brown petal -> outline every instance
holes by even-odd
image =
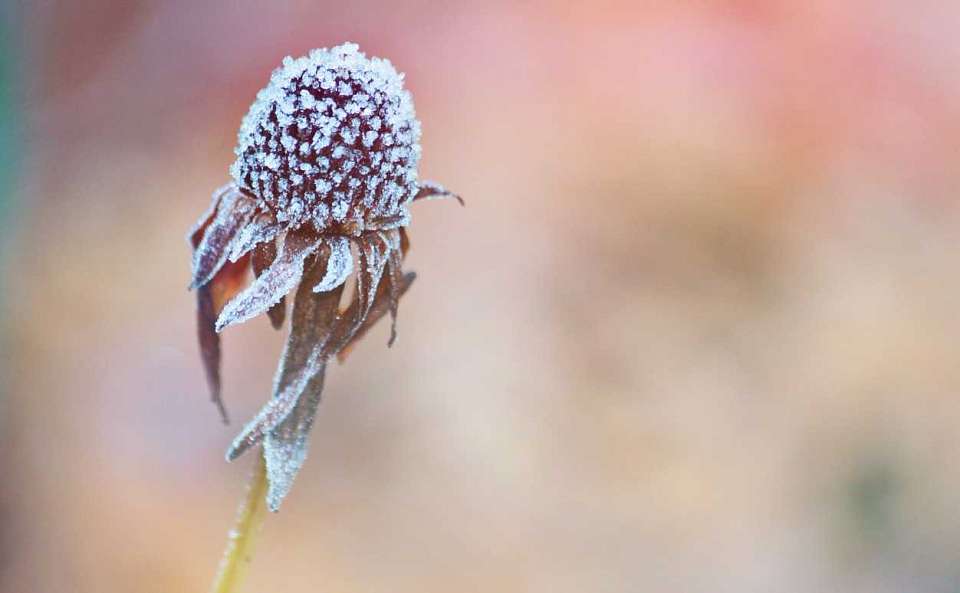
[[[418,192],[414,197],[413,201],[424,199],[428,200],[437,199],[444,199],[451,198],[456,199],[462,206],[466,206],[464,200],[458,195],[448,190],[442,185],[438,183],[429,181],[422,181],[420,185]]]
[[[249,221],[237,234],[231,244],[229,256],[230,261],[235,261],[259,245],[274,241],[283,229],[283,225],[276,220],[271,212],[260,212]]]
[[[254,247],[252,254],[252,266],[255,277],[260,277],[265,270],[275,261],[277,252],[276,243],[272,240]],[[267,313],[272,325],[276,330],[282,327],[285,316],[286,309],[285,304],[285,297],[281,297],[278,303],[270,308]]]
[[[410,248],[410,243],[407,231],[403,226],[399,230],[401,255],[405,258]]]
[[[388,343],[388,347],[392,346],[396,339],[396,324],[399,300],[402,281],[402,271],[401,254],[399,249],[394,249],[390,251],[387,267],[387,275],[386,288],[389,304],[389,309],[391,317],[391,334]]]
[[[345,346],[341,348],[337,354],[339,362],[343,363],[356,345],[373,325],[390,310],[390,302],[389,289],[385,286],[381,286],[374,303],[364,322],[354,333]],[[415,272],[408,272],[402,276],[399,286],[399,294],[398,299],[407,292],[416,277]],[[343,316],[348,318],[353,313],[349,309]],[[392,282],[392,278],[388,277],[386,282]]]
[[[216,331],[219,332],[230,325],[244,321],[262,313],[279,302],[282,297],[289,293],[302,277],[306,259],[317,250],[322,240],[311,232],[300,230],[287,233],[280,251],[272,265],[259,276],[248,288],[227,304],[216,323]]]
[[[373,304],[391,250],[400,246],[395,234],[386,235],[381,233],[375,233],[361,238],[359,244],[360,268],[357,273],[358,281],[358,293],[360,307],[357,314],[357,319],[361,322],[365,318]]]
[[[356,287],[351,304],[346,312],[338,318],[326,352],[330,357],[343,348],[362,325],[374,303],[391,246],[379,233],[371,233],[358,240],[359,264],[356,274]]]
[[[212,195],[211,203],[207,210],[196,222],[187,235],[188,241],[193,249],[196,249],[200,242],[206,229],[212,221],[216,213],[223,196],[234,186],[233,183],[228,183],[214,191]]]
[[[330,248],[330,254],[324,275],[314,288],[314,292],[326,292],[344,283],[353,271],[353,257],[350,245],[350,241],[347,237],[339,236],[325,238],[326,245]]]
[[[253,200],[244,195],[234,188],[226,193],[222,198],[215,217],[206,227],[202,237],[194,252],[192,281],[190,288],[196,288],[205,284],[216,274],[226,261],[229,254],[231,242],[239,231],[250,219],[254,212],[255,204]]]
[[[291,320],[291,328],[274,384],[274,393],[270,401],[233,442],[227,454],[227,459],[232,460],[260,441],[296,409],[299,400],[314,388],[318,397],[327,358],[323,354],[323,345],[328,339],[337,315],[337,309],[343,285],[332,291],[317,294],[312,292],[312,286],[324,273],[330,250],[326,249],[311,262],[296,293]]]
[[[263,449],[267,467],[268,489],[266,500],[269,511],[278,512],[281,503],[290,490],[294,481],[306,458],[309,446],[309,435],[321,398],[324,380],[324,370],[320,370],[308,383],[292,412],[265,437]]]
[[[220,361],[221,355],[219,335],[215,331],[215,320],[224,303],[235,295],[243,285],[248,260],[244,258],[237,262],[225,265],[212,281],[197,289],[197,303],[198,339],[203,363],[212,400],[218,408],[224,423],[228,423],[228,416],[221,397]]]

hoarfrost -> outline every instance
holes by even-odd
[[[324,276],[313,288],[313,292],[325,292],[342,285],[353,271],[353,258],[350,246],[350,241],[345,237],[337,236],[326,240],[331,250]]]
[[[332,178],[333,169],[342,174],[374,176],[406,185],[398,189],[412,195],[417,187],[405,180],[414,179],[419,160],[420,125],[415,113],[411,94],[403,88],[403,78],[388,60],[366,57],[355,44],[349,43],[329,49],[313,50],[305,57],[284,59],[281,66],[272,73],[269,84],[260,91],[241,124],[231,174],[238,185],[267,202],[280,221],[298,224],[306,221],[313,206],[293,212],[289,207],[298,199],[310,195],[325,202],[338,214],[343,206],[333,204],[330,190],[322,190],[323,181],[332,180],[338,187],[344,180]],[[362,179],[360,184],[353,183],[349,197],[351,204],[371,204],[374,211],[358,210],[355,215],[367,220],[386,218],[397,214],[395,196],[367,196],[385,186],[380,182],[371,184]],[[383,139],[383,147],[391,148],[387,156],[383,154],[377,141]],[[366,168],[361,172],[355,165],[362,160]],[[292,176],[302,171],[306,177]]]
[[[270,214],[262,213],[245,226],[240,231],[233,242],[229,257],[230,261],[235,262],[259,244],[273,240],[283,228]]]
[[[215,215],[207,227],[194,252],[191,288],[206,285],[222,267],[228,258],[232,243],[240,230],[254,213],[255,205],[253,201],[241,193],[231,183],[231,187],[221,194]]]
[[[238,295],[225,306],[217,320],[216,331],[219,332],[230,325],[244,321],[262,313],[275,304],[293,288],[301,278],[306,258],[317,250],[320,242],[306,233],[291,231],[286,236],[279,254],[273,264],[246,289]]]

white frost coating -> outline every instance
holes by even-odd
[[[349,238],[341,236],[336,236],[326,240],[331,250],[324,276],[313,289],[313,292],[319,293],[331,290],[344,283],[353,271],[353,257],[351,251]]]
[[[240,228],[247,223],[254,211],[255,202],[238,191],[234,187],[223,194],[214,217],[194,252],[192,272],[193,276],[191,288],[202,286],[209,282],[225,263],[229,254],[231,244]]]
[[[234,263],[259,244],[274,240],[283,227],[270,216],[261,214],[241,229],[232,242],[229,260]]]
[[[231,173],[237,184],[269,204],[280,222],[298,224],[310,220],[318,201],[326,202],[337,222],[355,222],[361,229],[368,220],[396,216],[399,205],[411,200],[417,188],[416,183],[420,152],[420,129],[410,93],[403,88],[403,77],[387,59],[369,58],[354,43],[347,43],[333,48],[314,50],[302,58],[285,58],[250,108],[241,125]],[[348,208],[334,202],[333,189],[344,193]],[[331,223],[330,219],[313,218],[314,225],[323,232]],[[302,205],[296,211],[289,208],[299,201]],[[350,184],[350,177],[360,178]]]
[[[320,241],[313,241],[293,233],[288,233],[277,257],[271,266],[264,271],[251,285],[227,303],[217,320],[215,329],[218,333],[228,326],[245,321],[266,311],[292,290],[302,276],[306,258],[317,250]]]

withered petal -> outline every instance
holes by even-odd
[[[342,236],[335,236],[324,239],[330,250],[330,254],[323,277],[313,288],[313,292],[325,292],[343,284],[353,271],[353,258],[349,238]]]
[[[215,330],[216,317],[225,302],[234,296],[242,287],[248,262],[246,258],[236,262],[225,265],[211,281],[197,289],[197,326],[199,347],[212,400],[218,408],[225,424],[229,422],[227,412],[221,396],[221,388],[220,367],[221,353],[219,336]]]
[[[399,300],[402,281],[402,267],[401,254],[399,249],[392,249],[388,257],[387,268],[386,290],[388,298],[389,309],[391,317],[391,334],[388,343],[388,347],[392,346],[396,339],[396,326]]]
[[[321,254],[310,262],[295,296],[291,322],[291,328],[274,382],[274,393],[270,400],[234,441],[227,453],[227,459],[232,460],[260,441],[292,412],[300,399],[314,383],[314,378],[324,371],[326,359],[322,352],[324,343],[329,338],[343,286],[331,291],[318,294],[312,292],[312,285],[324,271],[330,250],[325,247]]]
[[[357,343],[390,309],[390,299],[387,287],[381,286],[376,298],[374,304],[363,323],[353,334],[344,346],[339,349],[337,356],[340,363],[344,362]],[[401,277],[398,300],[406,293],[416,278],[416,272],[408,272]],[[353,312],[349,308],[344,317],[349,319]],[[389,276],[387,281],[391,282]]]
[[[216,189],[213,193],[210,205],[201,217],[196,221],[187,234],[187,239],[192,248],[196,249],[200,242],[206,229],[212,221],[216,213],[223,196],[235,185],[232,183],[228,183]]]
[[[263,445],[264,455],[267,467],[268,489],[266,498],[268,509],[273,512],[278,511],[282,501],[290,491],[294,481],[306,458],[309,446],[309,435],[321,398],[325,373],[325,363],[320,369],[308,382],[293,411],[265,437]]]
[[[455,199],[459,202],[461,206],[466,206],[463,198],[457,194],[447,189],[442,185],[438,183],[430,181],[422,181],[416,195],[414,196],[413,201],[424,199],[426,200],[443,199]]]
[[[400,246],[401,254],[402,258],[405,258],[410,248],[410,242],[408,234],[405,228],[402,227],[398,229],[400,240]]]
[[[201,286],[196,290],[197,304],[197,332],[200,351],[212,402],[217,406],[224,424],[229,423],[229,418],[224,404],[222,400],[220,370],[221,353],[219,336],[214,329],[216,318],[212,297],[209,286]]]
[[[231,243],[239,231],[252,217],[255,207],[254,201],[234,188],[222,196],[216,215],[206,228],[201,239],[194,252],[191,289],[204,285],[217,273],[227,260]]]
[[[358,241],[359,263],[356,273],[356,286],[351,303],[346,312],[339,316],[335,324],[333,333],[327,347],[327,355],[332,356],[344,347],[362,325],[374,302],[388,257],[391,245],[379,232],[361,237]]]
[[[274,241],[283,229],[283,225],[276,220],[271,212],[260,212],[250,220],[248,224],[242,227],[231,243],[229,257],[230,261],[235,261],[259,245]]]
[[[216,331],[219,332],[230,325],[244,321],[262,313],[279,302],[281,298],[291,291],[303,275],[305,261],[319,246],[322,240],[309,231],[299,230],[287,232],[279,253],[270,267],[263,272],[248,288],[227,304],[216,323]]]
[[[276,259],[277,251],[276,243],[271,240],[257,246],[253,249],[251,258],[253,271],[256,277],[261,276],[264,271],[269,268]],[[282,327],[285,317],[286,310],[285,301],[286,297],[284,296],[275,305],[268,309],[267,314],[273,327],[278,330]]]

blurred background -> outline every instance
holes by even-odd
[[[194,301],[187,289],[190,254],[183,236],[227,176],[239,120],[282,56],[352,40],[405,71],[424,127],[422,174],[462,193],[469,207],[439,201],[415,207],[409,264],[420,276],[401,306],[398,343],[386,349],[387,327],[379,327],[329,376],[308,462],[281,512],[267,518],[244,591],[843,592],[960,591],[960,414],[959,313],[960,4],[936,1],[737,0],[621,2],[194,2],[190,0],[48,0],[0,3],[0,244],[3,353],[0,374],[0,591],[17,592],[206,591],[253,462],[249,456],[227,465],[222,454],[241,423],[266,400],[283,339],[262,317],[225,333],[224,386],[234,425],[225,428],[209,403],[194,337]]]

